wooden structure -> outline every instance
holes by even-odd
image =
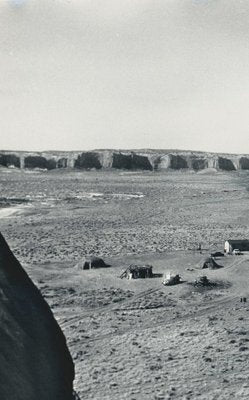
[[[148,278],[152,278],[153,277],[153,273],[152,271],[153,267],[150,265],[138,266],[140,265],[134,265],[132,264],[122,273],[120,277],[121,279],[125,277],[128,279]]]
[[[248,239],[244,239],[242,240],[227,240],[225,243],[224,248],[224,252],[228,254],[232,254],[233,250],[237,249],[241,251],[241,252],[248,251],[249,251],[249,241]]]

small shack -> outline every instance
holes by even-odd
[[[101,268],[106,268],[111,266],[107,264],[106,264],[103,259],[100,258],[95,256],[89,256],[91,257],[87,257],[77,264],[77,267],[80,269],[85,270]]]
[[[141,279],[147,278],[151,278],[153,277],[153,273],[152,271],[153,267],[150,265],[138,266],[140,265],[134,265],[132,264],[122,273],[120,277],[121,279],[125,277],[128,279],[134,279],[143,278]]]
[[[228,254],[232,254],[233,250],[237,249],[241,251],[242,252],[249,251],[249,240],[247,239],[244,239],[240,240],[226,240],[225,243],[224,248],[224,252]]]

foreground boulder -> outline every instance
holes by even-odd
[[[69,352],[67,348],[65,338],[53,316],[52,312],[40,293],[12,253],[2,235],[0,234],[0,352],[0,400],[73,400],[73,390],[74,366]]]

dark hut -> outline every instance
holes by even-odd
[[[148,278],[152,278],[153,277],[153,273],[152,271],[153,267],[150,265],[138,266],[140,265],[130,265],[121,275],[120,277],[122,278],[126,277],[128,279]]]
[[[103,259],[100,258],[95,256],[91,256],[86,258],[79,263],[77,265],[78,268],[84,270],[94,269],[101,268],[106,268],[111,266],[107,264],[106,264]]]

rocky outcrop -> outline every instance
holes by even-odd
[[[29,169],[36,168],[51,170],[56,168],[56,160],[52,159],[48,159],[42,156],[28,156],[24,158],[24,167]]]
[[[81,154],[80,154],[75,161],[74,166],[75,168],[80,169],[93,169],[93,168],[97,169],[101,169],[102,167],[102,165],[99,158],[99,154],[94,152],[86,152]]]
[[[57,162],[57,168],[67,168],[68,164],[68,159],[64,157],[63,158],[59,158]]]
[[[245,157],[241,157],[239,160],[239,168],[243,170],[249,170],[249,158]]]
[[[113,155],[112,168],[121,169],[132,169],[132,158],[131,154],[115,153],[113,153]]]
[[[132,155],[132,169],[147,170],[153,170],[152,164],[151,163],[148,157],[148,156],[141,155],[134,153]]]
[[[72,168],[80,170],[103,169],[145,170],[150,171],[177,170],[185,170],[189,169],[197,172],[207,168],[214,170],[230,171],[239,170],[249,170],[249,156],[210,153],[172,150],[157,150],[143,149],[135,151],[129,150],[102,150],[98,150],[79,152],[74,151],[64,152],[57,151],[37,152],[22,152],[0,151],[0,166],[32,169],[37,168],[47,170]]]
[[[205,158],[192,157],[190,161],[191,162],[190,167],[196,171],[202,170],[206,168],[208,168],[208,160]]]
[[[170,158],[170,162],[169,167],[172,169],[176,169],[176,170],[188,168],[188,164],[186,158],[182,156],[178,155],[172,155],[171,153]]]
[[[74,366],[66,344],[65,338],[53,316],[52,312],[38,290],[12,253],[2,235],[0,233],[0,307],[1,311],[0,336],[0,400],[73,400],[73,392]]]
[[[236,170],[235,166],[232,160],[227,158],[222,157],[218,157],[218,168],[222,170],[229,171],[231,171]]]
[[[120,169],[135,170],[153,170],[153,168],[152,164],[147,156],[139,154],[133,153],[128,154],[120,153],[122,152],[116,153],[114,151],[113,155],[112,168]]]
[[[20,157],[19,157],[14,154],[0,154],[0,165],[6,167],[15,166],[13,167],[20,168],[21,164],[20,159]]]

